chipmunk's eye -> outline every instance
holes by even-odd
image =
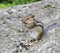
[[[28,17],[27,20],[29,19]]]

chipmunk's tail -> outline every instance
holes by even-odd
[[[55,22],[47,26],[44,30],[44,34],[48,33],[48,31],[56,27],[58,24],[59,23]]]

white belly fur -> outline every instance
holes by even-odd
[[[40,38],[40,36],[42,32],[42,27],[40,26],[36,26],[38,27],[35,27],[28,32],[30,33],[28,33],[31,38],[33,39],[37,39],[39,36]]]

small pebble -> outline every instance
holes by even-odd
[[[28,50],[27,46],[25,49],[26,50]]]
[[[19,29],[18,32],[21,32]]]
[[[19,44],[24,48],[26,49],[24,50],[28,50],[27,45],[26,45],[22,43]]]
[[[22,10],[17,10],[20,11]]]
[[[15,51],[18,53],[18,50]]]
[[[36,39],[32,39],[31,41],[30,39],[30,42],[34,42],[35,40]]]
[[[17,45],[17,49],[19,46],[20,45]]]
[[[20,42],[19,40],[18,42]]]
[[[9,35],[6,35],[7,38]]]
[[[6,19],[10,19],[12,18],[8,18]]]
[[[22,52],[22,50],[19,51]]]
[[[6,24],[6,22],[3,22],[3,24]]]

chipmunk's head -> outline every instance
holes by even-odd
[[[30,14],[30,15],[23,19],[22,18],[22,23],[24,23],[26,27],[30,27],[29,28],[34,26],[35,25],[35,21],[33,17],[35,16],[33,15]]]

